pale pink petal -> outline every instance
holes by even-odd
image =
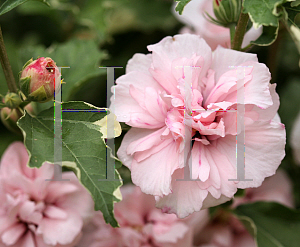
[[[157,83],[151,76],[141,72],[132,72],[120,77],[116,81],[117,85],[112,88],[112,92],[116,93],[111,99],[112,104],[111,104],[110,108],[117,117],[117,121],[127,122],[125,123],[136,125],[136,127],[153,128],[157,128],[160,126],[162,126],[161,123],[156,120],[152,117],[148,116],[149,113],[138,104],[135,99],[131,97],[129,99],[127,96],[130,92],[130,86],[131,84],[136,88],[140,90],[143,89],[143,86],[152,85],[152,88]]]
[[[134,159],[131,165],[132,174],[132,180],[136,185],[140,186],[143,192],[149,194],[156,195],[160,196],[169,194],[171,191],[170,185],[171,181],[171,176],[176,169],[179,168],[179,156],[175,142],[171,142],[170,144],[158,152],[153,154],[145,160],[138,162]],[[158,163],[157,161],[161,161]]]
[[[210,16],[215,17],[213,10],[213,0],[193,0],[186,5],[182,14],[183,15],[179,15],[177,11],[175,11],[175,6],[172,7],[172,11],[177,19],[184,23],[188,25],[181,29],[179,33],[194,33],[200,35],[200,37],[204,38],[211,48],[215,50],[219,44],[220,45],[227,48],[230,48],[230,37],[229,28],[222,27],[214,24],[207,20],[204,16],[206,11]],[[250,41],[254,41],[260,36],[262,32],[262,28],[256,29],[252,27],[245,35],[242,45],[243,48],[250,44]],[[188,26],[192,28],[188,28]]]
[[[46,244],[55,245],[59,243],[60,244],[68,244],[72,242],[80,232],[83,224],[82,221],[81,217],[76,213],[68,212],[68,218],[64,220],[62,220],[46,218],[43,219],[38,227],[37,232],[37,234],[41,234],[43,235],[43,239]]]
[[[175,243],[179,240],[177,239],[182,239],[189,229],[184,223],[179,222],[174,224],[170,227],[168,227],[168,231],[159,233],[161,232],[159,230],[160,225],[156,225],[153,227],[154,235],[155,240],[160,243],[164,243],[166,242],[171,243]]]
[[[132,58],[128,60],[126,67],[126,74],[133,71],[139,71],[145,73],[149,73],[149,67],[151,66],[152,60],[152,55],[150,54],[146,54],[135,53]],[[153,86],[153,84],[149,84],[148,86]]]
[[[145,222],[145,215],[147,215],[149,211],[155,209],[155,201],[153,196],[142,193],[139,187],[132,185],[121,186],[121,191],[123,200],[115,205],[115,214],[118,221],[121,226],[125,226],[129,224],[137,226],[142,226]]]
[[[1,239],[3,242],[4,243],[8,245],[12,245],[16,243],[20,237],[24,234],[26,230],[26,226],[22,223],[18,223],[10,227],[10,228],[3,232]]]
[[[280,164],[285,154],[284,148],[285,144],[285,129],[283,124],[272,121],[270,122],[255,122],[252,126],[247,126],[245,133],[245,140],[246,144],[245,153],[245,178],[252,179],[254,181],[242,181],[238,183],[238,188],[255,187],[260,186],[265,177],[275,174],[276,170]],[[257,150],[259,150],[261,155],[257,155]]]
[[[208,162],[204,162],[201,155],[201,149],[202,145],[199,142],[195,141],[192,150],[192,179],[199,179],[204,182],[208,179],[210,171],[210,166]]]
[[[82,218],[84,222],[91,217],[94,207],[94,202],[91,195],[83,185],[79,181],[76,176],[73,172],[64,172],[61,178],[71,180],[68,182],[56,182],[58,187],[52,187],[51,190],[53,197],[48,197],[47,200],[49,199],[55,203],[55,205],[64,210],[73,210],[77,212]],[[56,191],[59,190],[60,192]],[[50,192],[50,187],[49,190]]]
[[[14,142],[8,147],[2,156],[1,161],[1,171],[0,175],[4,177],[9,177],[13,174],[23,174],[29,178],[33,177],[33,170],[27,167],[26,165],[28,161],[28,154],[26,149],[24,145],[20,142]]]
[[[179,218],[183,218],[196,211],[198,211],[202,208],[202,204],[208,193],[207,190],[202,190],[199,186],[197,181],[177,181],[184,179],[184,169],[177,169],[172,176],[172,193],[166,196],[160,197],[156,197],[156,202],[157,200],[156,206],[162,209],[163,212],[170,213],[175,213]]]
[[[253,27],[252,26],[248,32],[246,32],[246,33],[243,40],[242,47],[243,48],[250,44],[251,41],[255,41],[262,33],[263,30],[262,25],[260,28],[256,29]]]
[[[195,55],[201,54],[204,60],[204,63],[201,69],[201,73],[200,78],[206,73],[211,63],[211,51],[209,47],[204,40],[200,40],[197,36],[187,34],[185,35],[176,35],[173,37],[167,37],[158,43],[154,45],[149,45],[147,50],[152,51],[153,65],[154,70],[151,71],[152,74],[157,81],[165,88],[167,92],[172,93],[178,92],[177,87],[177,82],[172,73],[171,70],[172,61],[179,57],[191,58]]]
[[[230,36],[229,29],[213,24],[205,19],[204,14],[206,10],[210,15],[214,16],[212,7],[213,5],[212,0],[194,0],[185,6],[182,16],[175,12],[175,16],[181,21],[187,24],[192,27],[195,31],[194,32],[204,38],[214,51],[218,45],[222,45],[224,47],[230,47]],[[179,32],[183,33],[184,29]]]
[[[118,229],[118,232],[121,236],[122,240],[122,244],[125,246],[140,247],[145,240],[143,237],[143,236],[133,229],[126,227],[128,228],[122,228]]]
[[[52,178],[54,174],[54,168],[53,164],[47,163],[49,162],[44,162],[42,166],[41,167],[37,169],[37,168],[34,169],[35,173],[35,177],[38,178],[43,178],[44,180],[48,179],[52,179]]]
[[[49,205],[47,206],[46,207],[44,211],[45,216],[51,219],[65,220],[67,217],[68,216],[66,212],[63,210],[55,206]]]
[[[292,190],[292,185],[291,181],[287,175],[284,171],[279,169],[276,174],[272,176],[265,179],[260,187],[256,188],[250,188],[246,189],[246,193],[244,197],[238,197],[234,199],[233,208],[240,204],[252,202],[257,201],[270,201],[277,202],[286,206],[290,207],[294,207],[294,200]]]
[[[127,154],[131,155],[137,152],[144,151],[149,149],[157,145],[162,142],[161,136],[163,132],[164,132],[166,128],[161,128],[144,137],[130,143],[127,148]]]
[[[232,66],[238,66],[244,63],[249,61],[258,62],[256,54],[246,53],[224,48],[220,46],[214,51],[213,56],[213,61],[211,67],[215,72],[215,81],[217,82],[222,75],[226,72],[232,68]]]
[[[131,128],[125,135],[123,139],[120,147],[118,150],[117,154],[118,158],[122,161],[123,164],[129,168],[131,168],[131,165],[134,157],[127,153],[130,152],[131,154],[131,150],[130,149],[128,150],[129,145],[132,143],[138,143],[145,138],[152,135],[157,130],[141,129],[135,128]]]

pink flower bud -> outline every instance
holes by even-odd
[[[3,107],[0,114],[1,120],[4,126],[11,131],[17,133],[17,134],[21,134],[21,132],[17,124],[18,119],[22,116],[22,113],[17,109],[11,109],[7,107]],[[32,104],[32,102],[23,108],[31,114],[35,114],[35,111]]]
[[[25,96],[27,100],[41,102],[46,102],[52,99],[54,94],[55,86],[55,81],[60,75],[59,71],[55,63],[51,58],[47,57],[42,57],[33,61],[32,59],[27,62],[24,66],[21,74],[20,81],[20,88],[22,92]]]

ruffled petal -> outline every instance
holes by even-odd
[[[176,169],[179,168],[180,159],[180,155],[177,150],[176,143],[172,142],[158,152],[154,153],[148,158],[138,162],[134,158],[131,166],[132,175],[132,179],[133,183],[141,187],[141,188],[144,193],[161,196],[169,194],[171,191],[170,184],[171,186],[171,176]]]

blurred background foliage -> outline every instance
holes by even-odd
[[[82,100],[99,107],[106,107],[106,71],[97,67],[102,66],[120,66],[124,69],[115,69],[115,78],[125,73],[126,62],[136,53],[148,53],[147,45],[159,42],[165,36],[177,34],[183,25],[173,16],[173,1],[169,0],[49,0],[51,8],[39,2],[30,1],[1,16],[0,21],[8,54],[16,80],[25,62],[32,57],[50,56],[55,60],[58,66],[67,66],[71,68],[62,70],[62,76],[66,82],[63,86],[63,100]],[[289,137],[293,123],[300,110],[300,82],[299,55],[295,46],[285,29],[281,27],[277,41],[268,47],[254,47],[250,52],[257,54],[260,62],[266,63],[272,73],[272,82],[277,83],[277,91],[280,96],[281,102],[279,113],[282,121],[286,126],[287,135],[286,156],[282,163],[282,167],[287,171],[294,182],[294,189],[297,207],[300,208],[300,168],[294,163],[289,142]],[[0,130],[0,149],[1,155],[12,140],[19,140],[23,138],[8,132],[2,124]],[[0,94],[5,94],[7,89],[2,70],[0,68]],[[125,183],[130,181],[130,172],[123,166],[120,171]],[[53,106],[53,101],[43,105],[43,108]],[[116,139],[116,146],[120,145],[122,136]],[[300,23],[300,18],[296,18],[296,22]],[[126,125],[124,129],[123,136],[126,131]]]

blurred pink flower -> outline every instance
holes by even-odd
[[[213,53],[205,41],[196,35],[183,34],[165,38],[157,44],[148,46],[151,55],[136,54],[128,63],[125,74],[116,80],[117,85],[113,87],[112,109],[115,113],[118,121],[123,122],[133,127],[126,134],[118,151],[118,158],[131,170],[132,180],[145,193],[155,195],[157,200],[157,206],[170,213],[175,213],[181,218],[201,209],[220,204],[232,198],[238,188],[258,187],[266,177],[273,175],[285,154],[285,128],[275,116],[279,105],[279,98],[275,91],[275,85],[270,83],[270,74],[266,66],[258,62],[255,54],[244,53],[219,47]],[[237,65],[245,68],[244,89],[244,98],[245,112],[244,116],[245,138],[245,177],[254,181],[228,181],[236,178],[236,136],[241,130],[237,112],[237,69]],[[184,151],[185,143],[192,143],[192,178],[202,181],[176,181],[184,177]],[[240,145],[239,150],[243,152],[244,147]]]
[[[220,211],[220,214],[204,227],[195,238],[196,245],[200,247],[256,247],[254,239],[239,220],[233,215],[225,211]],[[249,188],[245,190],[245,196],[235,198],[232,207],[234,208],[241,204],[249,203],[257,201],[270,201],[277,202],[289,207],[294,207],[294,202],[292,188],[292,183],[284,171],[278,170],[275,175],[266,179],[259,188]]]
[[[79,182],[75,175],[71,172],[67,172],[62,175],[63,179],[70,179],[70,181],[44,181],[53,178],[54,174],[54,165],[45,162],[40,169],[27,167],[28,159],[28,154],[26,149],[21,142],[15,142],[8,147],[1,160],[0,175],[0,237],[1,247],[7,246],[16,247],[69,247],[74,246],[81,236],[81,230],[84,223],[91,215],[93,211],[93,201],[90,195],[87,191]]]
[[[235,197],[232,207],[236,207],[241,204],[249,203],[257,201],[270,201],[277,202],[288,207],[294,207],[294,200],[292,190],[292,183],[287,175],[284,171],[279,169],[276,174],[270,177],[265,179],[261,186],[257,188],[249,188],[245,190],[245,195],[242,197]]]
[[[188,25],[181,29],[180,33],[191,33],[196,34],[205,39],[209,46],[214,50],[220,45],[226,48],[230,48],[230,33],[229,28],[227,28],[213,24],[204,17],[205,12],[215,18],[213,10],[213,0],[193,0],[186,5],[182,14],[181,15],[172,8],[174,13],[178,20]],[[246,34],[243,41],[242,48],[250,44],[250,41],[256,40],[260,36],[262,32],[262,28],[256,29],[252,27]]]
[[[204,226],[208,221],[208,212],[205,210],[195,215],[193,219],[191,218],[184,221],[177,219],[176,215],[172,214],[165,214],[155,207],[155,201],[153,196],[147,195],[141,192],[140,188],[130,185],[124,185],[121,189],[123,200],[115,205],[115,216],[120,225],[120,228],[114,228],[105,223],[101,212],[96,212],[91,224],[83,229],[83,236],[77,247],[155,247],[187,247],[192,246],[193,232],[193,227]],[[197,226],[193,225],[197,221]]]
[[[295,162],[299,165],[300,165],[300,113],[299,111],[297,118],[296,118],[292,128],[290,139],[290,144],[293,150],[293,154]]]

